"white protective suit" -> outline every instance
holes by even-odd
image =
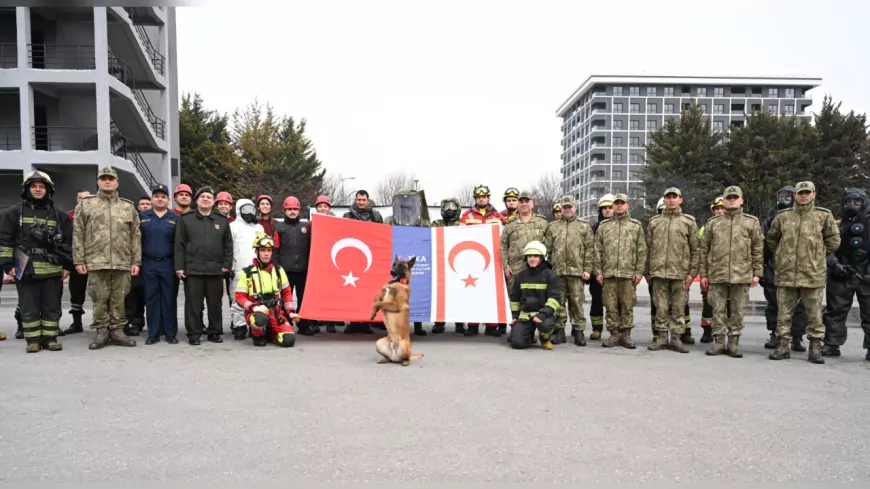
[[[243,220],[240,210],[246,204],[256,207],[253,201],[249,199],[239,199],[236,204],[236,219],[229,225],[233,241],[233,284],[234,286],[243,269],[252,264],[256,256],[253,244],[258,232],[264,233],[262,225],[258,223],[251,224]],[[240,327],[247,329],[247,325],[244,315],[244,311],[233,299],[231,309],[231,316],[232,328]]]

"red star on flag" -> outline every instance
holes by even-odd
[[[470,286],[475,287],[477,287],[476,286],[475,282],[479,279],[477,278],[473,278],[469,273],[467,278],[461,280],[465,282],[465,286],[466,288]]]

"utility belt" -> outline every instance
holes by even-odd
[[[28,248],[30,249],[25,249],[31,257],[38,256],[43,256],[48,255],[52,253],[52,251],[46,248]]]

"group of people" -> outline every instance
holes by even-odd
[[[764,286],[772,360],[789,358],[791,350],[804,351],[802,336],[809,337],[809,361],[824,364],[823,356],[837,356],[846,336],[845,322],[855,294],[859,297],[865,348],[870,349],[870,203],[862,189],[845,189],[839,223],[828,210],[814,205],[815,189],[811,181],[779,190],[775,210],[763,221],[742,212],[742,190],[730,185],[711,205],[712,215],[700,229],[695,218],[683,213],[681,189],[667,188],[646,228],[629,214],[629,199],[625,194],[605,195],[598,201],[599,217],[594,224],[578,217],[575,197],[566,194],[554,205],[552,220],[535,213],[532,194],[509,187],[503,195],[504,211],[496,210],[486,184],[473,188],[474,205],[463,211],[456,197],[441,201],[441,219],[430,221],[423,191],[402,190],[393,197],[393,215],[385,220],[373,206],[366,191],[360,190],[343,218],[402,226],[502,225],[501,254],[512,314],[511,324],[455,324],[456,332],[466,335],[504,336],[512,348],[529,348],[537,339],[546,350],[567,342],[569,334],[576,346],[586,346],[585,285],[591,293],[591,340],[600,340],[605,327],[609,333],[602,346],[636,348],[632,335],[637,287],[644,277],[651,291],[653,342],[647,349],[689,352],[685,344],[694,342],[688,310],[688,289],[699,277],[703,299],[701,343],[712,343],[705,353],[741,358],[740,340],[750,287]],[[80,190],[75,211],[61,212],[51,200],[56,186],[45,172],[33,171],[24,176],[21,202],[0,214],[0,270],[15,277],[18,294],[16,337],[26,340],[26,352],[62,350],[58,336],[83,332],[84,296],[87,290],[94,304],[91,328],[97,330],[89,349],[99,349],[107,345],[136,346],[131,338],[147,328],[146,344],[179,342],[176,300],[181,287],[185,296],[184,324],[189,344],[199,345],[203,334],[210,342],[223,342],[223,295],[226,290],[234,339],[251,338],[254,345],[294,346],[296,334],[336,333],[337,323],[300,319],[295,312],[302,307],[311,245],[311,221],[301,219],[301,202],[292,195],[283,200],[283,220],[272,219],[272,198],[266,195],[234,202],[230,193],[178,185],[170,196],[168,187],[159,184],[136,204],[118,196],[117,172],[108,166],[97,173],[98,194]],[[60,330],[62,283],[69,276],[72,325]],[[345,333],[372,333],[379,324],[363,322],[346,325]],[[315,202],[316,213],[334,216],[329,198],[320,195]],[[415,335],[427,335],[422,323],[413,324]],[[432,334],[444,333],[445,323],[434,323]],[[827,310],[820,308],[827,283]],[[570,318],[571,334],[564,331]]]

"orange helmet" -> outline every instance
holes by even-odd
[[[227,202],[231,204],[234,202],[230,193],[225,191],[223,192],[219,192],[215,200],[215,203],[220,202]]]
[[[283,209],[301,209],[299,200],[296,197],[290,196],[285,199],[283,205]]]
[[[315,207],[320,204],[324,203],[332,207],[330,199],[326,196],[322,195],[317,198],[315,203]]]
[[[272,198],[268,195],[264,195],[257,196],[256,203],[258,206],[263,199],[268,200],[270,204],[273,204]]]
[[[179,184],[175,189],[173,195],[173,197],[179,193],[182,192],[186,192],[192,196],[193,192],[190,186],[186,184]]]

